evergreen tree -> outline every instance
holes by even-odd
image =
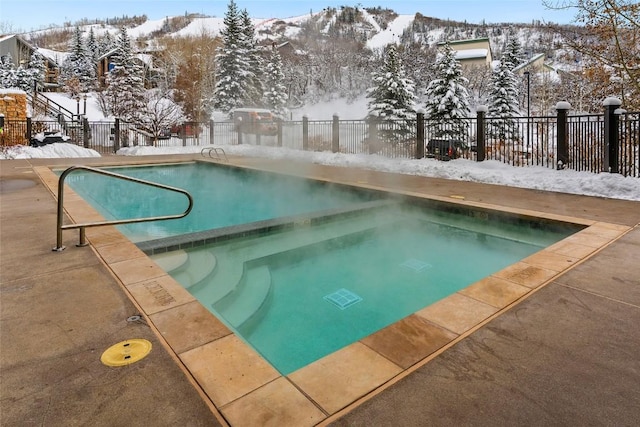
[[[377,121],[379,126],[378,133],[378,138],[383,141],[392,143],[394,145],[407,139],[414,127],[415,115],[415,102],[414,83],[405,76],[405,71],[395,45],[391,45],[387,48],[383,69],[372,73],[373,86],[369,89],[367,94],[370,99],[368,103],[368,118]]]
[[[465,85],[469,82],[462,74],[461,64],[455,59],[455,54],[452,48],[446,43],[440,56],[436,59],[435,68],[435,79],[430,82],[425,92],[426,99],[425,116],[436,137],[447,139],[467,140],[469,123],[466,119],[470,114],[469,95]]]
[[[95,88],[96,80],[96,66],[86,48],[80,28],[76,26],[70,47],[71,53],[64,61],[61,66],[60,73],[60,81],[74,97],[80,92],[87,92]]]
[[[15,87],[16,83],[16,71],[13,62],[11,54],[8,53],[0,58],[0,88],[6,89]]]
[[[248,106],[260,106],[262,101],[264,89],[263,81],[264,77],[264,62],[255,38],[255,28],[245,8],[240,14],[243,38],[241,38],[243,47],[246,52],[246,56],[248,63],[248,67],[245,71],[247,82],[247,86],[248,98],[245,103]]]
[[[113,67],[109,72],[106,79],[107,87],[104,92],[105,100],[112,115],[134,123],[139,123],[142,119],[140,116],[145,106],[143,73],[144,71],[133,54],[131,43],[125,28],[121,27],[120,32],[116,41],[116,50],[111,59]]]
[[[273,46],[269,62],[266,67],[266,87],[264,93],[264,105],[283,118],[286,113],[286,105],[288,97],[284,83],[285,76],[282,70],[282,61],[279,53],[276,47]]]
[[[30,73],[32,77],[32,82],[36,84],[38,88],[42,88],[44,84],[47,70],[44,57],[37,51],[34,51],[31,56],[28,67]]]
[[[249,99],[249,80],[250,66],[242,25],[242,19],[239,13],[235,2],[231,0],[224,18],[225,27],[221,32],[223,43],[216,56],[217,66],[215,96],[214,106],[224,112],[228,112],[235,108],[245,106]]]
[[[100,56],[100,50],[99,46],[98,41],[95,37],[94,30],[93,32],[93,27],[91,27],[86,41],[86,47],[88,54],[92,60],[93,64],[97,64],[98,60]]]
[[[105,33],[101,38],[98,43],[98,58],[112,51],[115,47],[115,42],[109,32],[105,32]]]
[[[15,81],[14,86],[17,88],[30,93],[33,91],[33,76],[29,70],[21,65],[15,71]]]
[[[503,62],[512,70],[525,61],[523,49],[519,41],[515,32],[511,31],[509,37],[505,51],[500,61]]]
[[[518,91],[517,80],[513,72],[510,68],[512,64],[508,61],[501,61],[495,70],[492,75],[491,82],[490,104],[488,110],[488,116],[490,120],[488,124],[488,133],[491,138],[500,141],[515,141],[519,139],[518,124],[516,117],[520,116],[518,105],[518,100],[519,96]]]

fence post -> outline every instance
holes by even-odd
[[[302,142],[303,146],[302,147],[303,151],[307,151],[308,149],[309,137],[309,129],[308,118],[305,114],[302,118],[302,127],[303,131]]]
[[[615,112],[621,105],[620,99],[613,97],[608,97],[602,102],[605,109],[604,119],[605,147],[604,159],[605,159],[604,165],[610,173],[619,173],[619,140],[618,136],[619,122],[619,115]]]
[[[556,166],[558,170],[565,168],[569,160],[568,151],[568,120],[567,122],[568,112],[571,108],[570,103],[561,101],[556,104],[557,116],[557,125],[556,158],[557,164]]]
[[[187,127],[186,123],[183,122],[181,126],[182,139],[182,143],[183,147],[186,147],[186,133]]]
[[[214,145],[214,129],[215,129],[214,125],[214,121],[212,118],[209,122],[209,143],[210,145]]]
[[[26,119],[26,132],[25,136],[27,140],[27,141],[28,146],[31,142],[32,136],[32,119],[30,115],[28,115]]]
[[[476,119],[476,142],[477,162],[484,161],[486,156],[486,123],[485,118],[489,108],[485,105],[479,105],[476,109],[477,118]]]
[[[332,131],[332,152],[335,153],[339,152],[339,118],[337,114],[333,114]]]
[[[88,120],[87,118],[83,116],[83,123],[82,121],[83,129],[83,142],[84,148],[89,148],[89,141],[91,138],[91,131]]]
[[[424,110],[420,109],[417,113],[416,124],[416,159],[420,159],[424,158],[425,152],[424,154],[425,142],[425,131]]]
[[[369,154],[373,154],[380,150],[380,143],[378,137],[378,118],[372,115],[367,118],[367,130],[368,150]]]
[[[120,120],[119,118],[115,118],[114,131],[114,154],[115,152],[116,154],[120,147]]]
[[[277,123],[277,145],[278,147],[282,147],[283,143],[283,124],[282,120],[278,120]]]

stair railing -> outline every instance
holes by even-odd
[[[206,147],[202,149],[200,154],[204,157],[205,153],[209,156],[208,157],[213,159],[214,158],[218,160],[223,160],[227,162],[228,162],[228,159],[225,152],[222,148],[216,147]]]
[[[58,183],[57,224],[57,239],[56,246],[51,250],[61,252],[66,248],[62,244],[62,231],[69,229],[79,229],[79,247],[86,246],[85,228],[103,226],[155,221],[183,218],[189,214],[193,207],[193,198],[187,191],[174,187],[111,172],[104,170],[85,166],[77,165],[68,168],[61,174]],[[188,198],[189,204],[186,210],[180,214],[139,218],[135,218],[120,220],[114,220],[94,222],[78,224],[63,224],[64,184],[66,177],[71,173],[79,170],[83,170],[120,179],[184,194]]]

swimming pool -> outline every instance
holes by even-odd
[[[338,187],[339,199],[315,204],[314,209],[298,209],[298,214],[287,212],[288,218],[275,227],[272,222],[255,228],[248,234],[236,224],[231,226],[237,238],[229,239],[227,234],[216,234],[220,238],[212,244],[169,252],[172,240],[156,239],[154,244],[157,262],[197,298],[285,375],[333,351],[372,333],[391,323],[531,254],[577,230],[569,226],[551,230],[533,221],[495,218],[485,212],[467,209],[457,210],[419,204],[400,208],[396,201],[377,200],[371,193],[361,194]],[[273,199],[281,186],[269,173],[256,175],[256,182],[269,182],[270,186],[262,189]],[[185,173],[186,169],[179,169],[181,175],[197,176],[196,186],[211,181],[199,173]],[[147,236],[172,235],[168,232],[136,232]],[[222,169],[206,165],[198,165],[198,169]],[[329,188],[321,184],[314,195]],[[217,175],[217,185],[225,184],[224,179]],[[180,187],[174,179],[163,182]],[[306,190],[307,183],[293,185]],[[288,190],[287,198],[291,200],[295,196]],[[189,227],[188,231],[208,226]],[[154,180],[145,174],[136,176]],[[211,206],[204,210],[216,212]],[[235,191],[232,195],[248,194]],[[119,216],[113,209],[110,215]],[[298,179],[283,177],[285,181]]]

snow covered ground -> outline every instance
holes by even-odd
[[[306,152],[282,148],[246,145],[221,145],[227,154],[277,159],[288,159],[304,161],[320,164],[363,168],[381,171],[493,184],[558,192],[640,201],[640,179],[607,173],[597,174],[567,170],[558,171],[542,167],[513,167],[497,161],[476,162],[464,159],[460,159],[444,162],[433,159],[391,159],[376,155],[348,154],[325,152]],[[37,148],[24,146],[12,147],[0,153],[0,159],[61,158],[99,157],[97,152],[66,143],[57,143]],[[145,147],[122,148],[117,155],[131,156],[189,153],[199,153],[202,146],[165,148]]]

